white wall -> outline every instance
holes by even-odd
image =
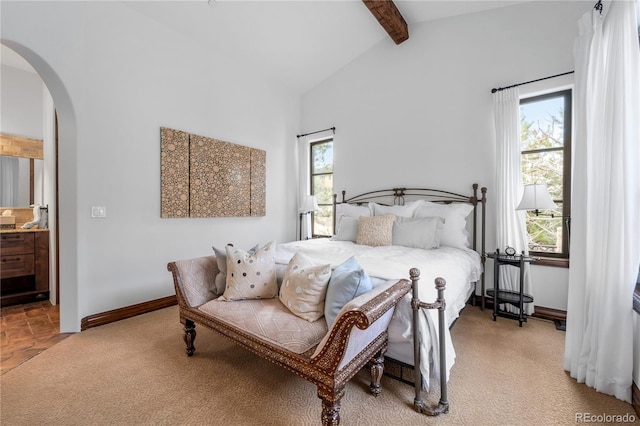
[[[37,74],[9,66],[1,66],[0,92],[3,94],[0,98],[0,124],[3,133],[36,139],[42,139],[42,83]]]
[[[293,163],[293,147],[300,120],[298,96],[256,76],[249,70],[116,2],[2,2],[1,41],[16,50],[34,66],[50,89],[59,114],[60,132],[60,189],[61,331],[78,331],[80,319],[89,315],[173,294],[172,279],[165,267],[168,261],[212,254],[211,245],[231,242],[247,247],[272,240],[282,241],[295,239],[295,184],[293,169],[285,166]],[[258,218],[160,219],[160,126],[172,127],[261,149],[267,150],[267,216]],[[90,219],[90,206],[106,206],[107,218]]]
[[[572,49],[579,17],[593,5],[581,2],[534,2],[521,5],[410,26],[410,39],[398,46],[387,38],[303,96],[303,129],[336,126],[334,183],[336,191],[346,190],[353,195],[364,191],[399,186],[437,187],[469,194],[474,181],[488,188],[487,219],[487,252],[495,249],[494,190],[495,186],[495,154],[491,89],[573,70],[574,64]],[[567,269],[534,267],[531,272],[534,282],[536,305],[566,310]],[[492,268],[487,267],[487,287],[492,283]],[[566,79],[557,82],[566,85]]]
[[[42,140],[42,83],[37,74],[9,66],[2,66],[0,72],[0,132],[7,134]],[[17,205],[4,207],[28,207],[30,198],[30,163],[29,159],[19,158],[19,196]],[[40,197],[36,197],[36,201],[41,200],[41,188],[36,183],[35,188],[37,193]],[[36,161],[36,168],[41,172],[41,161]],[[36,173],[36,181],[41,174]]]

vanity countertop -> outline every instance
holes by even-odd
[[[29,229],[18,228],[14,229],[0,229],[0,234],[9,233],[19,233],[38,232],[44,232],[49,231],[49,229],[45,229],[33,228]]]

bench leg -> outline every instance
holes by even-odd
[[[325,393],[319,387],[318,394],[322,401],[322,426],[338,426],[340,422],[340,413],[339,413],[341,406],[340,400],[344,394],[344,387],[332,392]]]
[[[184,330],[184,340],[186,344],[186,355],[191,356],[194,354],[195,350],[194,342],[196,337],[196,331],[194,322],[190,320],[186,320]]]
[[[370,393],[375,397],[379,396],[381,392],[381,388],[380,384],[384,371],[384,350],[380,350],[371,360],[371,366],[370,368],[372,381],[370,385]]]

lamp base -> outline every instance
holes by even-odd
[[[302,240],[302,220],[304,213],[300,213],[299,226],[299,241]]]

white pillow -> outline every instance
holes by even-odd
[[[357,238],[359,218],[357,217],[344,216],[337,225],[337,230],[335,235],[332,239],[339,241],[350,241],[355,242]]]
[[[336,218],[336,233],[340,226],[343,217],[353,217],[358,218],[361,216],[365,216],[367,217],[372,216],[372,212],[370,210],[368,205],[353,205],[345,203],[336,204],[336,212],[335,210]]]
[[[468,238],[469,234],[466,228],[467,224],[466,218],[472,212],[474,207],[472,204],[464,203],[441,204],[428,201],[423,201],[422,205],[414,212],[413,218],[438,217],[444,219],[444,223],[440,237],[440,245],[461,248],[469,248],[469,243]]]
[[[419,200],[411,202],[401,206],[399,205],[387,206],[372,202],[369,203],[369,206],[374,216],[381,216],[387,214],[392,214],[396,216],[411,218],[418,207],[419,208],[422,204],[423,200]]]
[[[296,252],[290,261],[285,272],[279,296],[281,302],[294,314],[299,317],[311,322],[315,321],[324,316],[325,299],[328,285],[331,275],[331,269],[330,264],[315,266],[306,256],[299,252]]]
[[[413,218],[396,217],[394,222],[392,239],[393,245],[405,246],[405,247],[425,249],[427,250],[440,247],[440,240],[443,223],[443,219],[439,217]]]
[[[230,246],[225,246],[227,257],[227,270],[226,285],[222,299],[228,301],[248,299],[264,299],[277,297],[278,293],[278,289],[276,280],[275,257],[275,242],[271,242],[260,248],[255,253],[251,254],[241,249]]]

